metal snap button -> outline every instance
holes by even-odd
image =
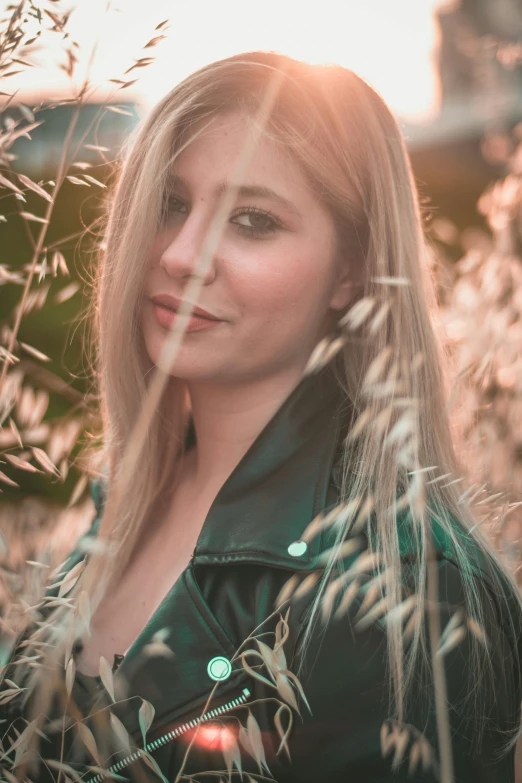
[[[298,557],[303,555],[307,550],[308,544],[304,541],[299,541],[299,540],[291,543],[288,548],[288,554],[294,557]]]
[[[207,672],[210,678],[216,681],[226,680],[230,676],[232,668],[230,661],[225,656],[216,656],[210,660],[207,666]]]

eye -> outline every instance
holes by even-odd
[[[163,201],[163,212],[166,219],[174,213],[182,212],[182,209],[186,209],[186,206],[183,201],[172,194],[166,194]]]
[[[279,220],[269,212],[252,207],[247,207],[237,212],[230,220],[236,226],[238,231],[249,236],[258,236],[274,232],[283,227]],[[175,195],[171,193],[164,196],[163,209],[164,220],[171,220],[175,219],[175,215],[189,212],[189,208],[187,204]],[[242,218],[242,222],[238,221]]]
[[[241,232],[251,236],[256,235],[272,233],[282,226],[280,222],[268,212],[253,207],[246,208],[237,213],[232,221]],[[247,222],[234,222],[239,218],[243,219]]]

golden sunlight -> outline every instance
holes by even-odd
[[[442,5],[441,0],[332,0],[324,0],[319,4],[310,0],[264,0],[263,5],[246,7],[242,0],[199,0],[188,3],[174,3],[170,0],[120,0],[119,5],[102,0],[77,0],[68,6],[73,10],[67,27],[79,46],[74,85],[80,84],[89,66],[96,96],[107,94],[108,78],[120,78],[135,60],[146,55],[157,59],[145,69],[132,71],[132,78],[140,77],[138,82],[117,97],[138,101],[145,111],[173,85],[203,64],[238,52],[256,49],[272,49],[312,62],[334,62],[353,69],[375,87],[396,113],[415,122],[429,121],[438,112],[440,93],[434,62],[437,54],[438,32],[433,10]],[[10,85],[19,88],[27,100],[49,95],[55,97],[70,93],[71,82],[57,64],[67,61],[64,52],[54,35],[53,56],[45,58],[35,53],[33,61],[37,67],[13,78]],[[170,22],[165,38],[155,48],[141,49],[154,34],[155,25],[166,19]]]

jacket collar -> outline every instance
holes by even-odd
[[[330,484],[341,454],[343,430],[350,410],[332,367],[328,365],[318,373],[303,378],[272,417],[220,489],[205,520],[193,555],[193,565],[214,565],[252,562],[303,571],[314,568],[320,551],[320,536],[315,537],[302,555],[291,554],[287,547],[299,539],[308,523],[326,506]],[[168,723],[180,719],[207,698],[213,683],[206,668],[217,655],[231,660],[236,651],[235,646],[212,614],[199,588],[192,569],[187,567],[130,648],[118,670],[116,680],[124,685],[120,703],[111,705],[111,709],[137,738],[140,733],[139,712],[140,700],[125,700],[128,693],[137,694],[151,703],[155,710],[154,726],[164,734]],[[142,654],[157,632],[165,628],[170,629],[167,642],[175,656],[144,658]],[[242,666],[236,665],[227,681],[220,683],[221,700],[242,687],[249,681]],[[103,487],[97,486],[97,500],[103,504]],[[187,437],[187,448],[195,434],[192,426]],[[103,704],[103,700],[93,707],[93,712]]]
[[[332,470],[337,470],[342,447],[341,436],[345,430],[347,415],[351,409],[337,379],[334,367],[331,362],[317,373],[303,377],[256,439],[220,489],[210,509],[200,533],[194,554],[194,565],[256,562],[302,570],[314,568],[320,551],[320,540],[317,536],[301,555],[296,556],[294,547],[289,551],[289,545],[299,540],[308,524],[325,506]],[[195,440],[194,429],[190,424],[187,447]]]
[[[288,546],[299,539],[307,525],[325,506],[330,480],[339,486],[339,472],[344,438],[353,409],[337,379],[335,359],[318,372],[303,377],[261,432],[219,490],[206,517],[194,551],[194,564],[208,564],[254,562],[290,567],[298,571],[315,567],[321,545],[316,537],[302,556],[289,555]],[[91,532],[96,533],[103,513],[107,488],[107,478],[97,478],[92,483],[92,496],[98,514]],[[185,446],[188,451],[197,441],[192,419],[189,424]]]

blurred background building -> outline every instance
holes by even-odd
[[[504,168],[505,150],[498,138],[509,132],[522,120],[522,2],[518,0],[462,0],[453,8],[437,10],[435,14],[440,30],[439,50],[434,65],[438,70],[441,88],[441,102],[439,114],[427,126],[407,122],[404,127],[416,175],[423,189],[441,215],[450,216],[455,224],[460,228],[482,222],[476,210],[477,199],[491,180],[499,177]]]

